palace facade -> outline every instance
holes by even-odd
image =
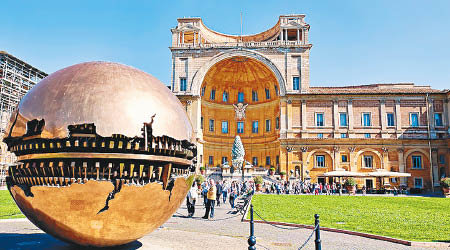
[[[267,168],[274,167],[279,172],[286,172],[286,178],[294,177],[313,181],[328,182],[333,180],[323,177],[324,173],[339,170],[366,174],[381,170],[411,174],[411,177],[385,178],[384,183],[430,190],[438,186],[440,178],[449,175],[449,124],[450,92],[410,83],[377,84],[341,87],[309,87],[309,54],[312,47],[308,37],[310,26],[305,21],[305,15],[282,15],[273,27],[259,34],[240,36],[221,34],[206,27],[201,18],[180,18],[176,27],[172,29],[172,76],[171,89],[184,105],[193,125],[198,145],[198,165],[206,167],[217,167],[231,160],[231,148],[236,134],[241,137],[246,153],[245,159],[256,167]],[[377,181],[374,177],[357,178],[359,184],[374,188]]]

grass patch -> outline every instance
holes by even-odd
[[[252,200],[255,210],[266,220],[310,225],[314,225],[314,214],[320,214],[320,226],[362,232],[414,241],[450,241],[450,214],[447,210],[450,206],[450,198],[406,197],[356,196],[310,196],[302,195],[298,196],[290,195],[255,195]],[[259,218],[255,214],[255,220]]]
[[[8,190],[0,190],[0,219],[22,218],[26,217],[21,213],[21,212],[15,203]]]

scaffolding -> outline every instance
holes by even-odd
[[[0,134],[4,134],[11,115],[21,99],[34,85],[47,76],[47,74],[35,68],[21,60],[3,51],[0,51],[0,128]]]

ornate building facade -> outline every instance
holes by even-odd
[[[205,26],[201,18],[180,18],[176,27],[172,29],[172,76],[171,89],[184,105],[193,125],[198,145],[198,164],[207,167],[216,167],[230,160],[232,143],[236,134],[241,137],[245,148],[246,160],[254,165],[266,168],[275,167],[278,172],[287,172],[286,178],[310,178],[314,182],[334,181],[322,175],[327,172],[341,170],[366,174],[380,170],[412,174],[406,178],[385,178],[385,182],[395,185],[406,185],[410,188],[431,189],[439,185],[440,178],[449,175],[449,124],[450,94],[448,90],[438,90],[409,83],[378,84],[342,87],[309,87],[309,53],[312,47],[308,40],[310,26],[305,21],[305,15],[282,15],[273,28],[255,35],[237,36],[218,33]],[[368,176],[357,180],[360,185],[375,187],[377,179]]]

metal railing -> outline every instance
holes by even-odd
[[[248,239],[248,250],[256,250],[256,238],[254,234],[254,214],[256,214],[259,218],[265,222],[265,223],[277,228],[287,230],[293,230],[300,229],[300,227],[282,227],[266,220],[255,211],[252,204],[250,206],[250,235]],[[312,238],[314,234],[315,236],[315,250],[321,250],[321,243],[322,243],[320,235],[320,225],[319,216],[320,215],[316,214],[314,215],[315,221],[315,225],[313,230],[306,240],[298,249],[299,250],[303,249]]]

